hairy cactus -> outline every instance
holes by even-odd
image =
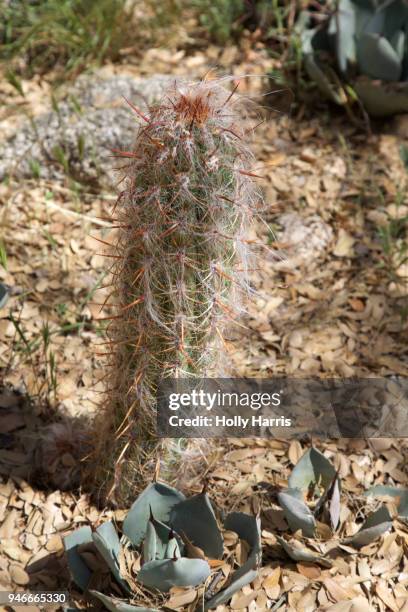
[[[177,83],[146,115],[131,105],[139,125],[133,149],[116,153],[127,162],[123,169],[124,187],[112,212],[112,221],[118,232],[110,253],[114,311],[108,323],[108,379],[105,409],[99,418],[97,446],[94,458],[98,465],[98,481],[114,501],[123,503],[127,500],[142,471],[154,465],[155,437],[155,392],[162,377],[176,377],[220,375],[220,359],[224,325],[236,316],[239,290],[247,287],[247,231],[253,211],[259,199],[250,170],[252,156],[248,149],[248,136],[237,108],[241,99],[217,80],[194,83]]]

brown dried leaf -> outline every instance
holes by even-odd
[[[187,589],[189,590],[181,589],[171,589],[171,594],[170,598],[166,602],[166,608],[168,608],[176,610],[192,603],[196,600],[197,596],[197,591],[194,589]]]
[[[18,585],[24,585],[28,584],[30,580],[30,576],[28,574],[21,566],[17,565],[10,565],[9,570],[10,576],[13,582]]]
[[[320,577],[322,572],[320,567],[315,565],[307,565],[299,563],[297,563],[296,566],[300,574],[312,580],[315,580]]]
[[[258,593],[257,591],[253,591],[247,594],[240,592],[234,594],[231,600],[230,607],[233,610],[241,610],[247,608],[256,597],[257,597]]]

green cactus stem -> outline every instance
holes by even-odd
[[[220,375],[224,327],[238,314],[239,294],[247,288],[247,233],[253,212],[261,200],[250,171],[253,159],[248,147],[248,137],[239,108],[241,101],[239,96],[225,88],[221,80],[193,83],[177,83],[146,115],[131,105],[139,125],[133,150],[119,152],[118,156],[127,160],[123,170],[124,188],[112,212],[112,221],[117,230],[115,242],[109,255],[114,311],[108,323],[109,352],[107,370],[107,392],[103,411],[97,419],[94,463],[97,467],[97,482],[115,503],[124,503],[144,479],[140,476],[150,469],[150,478],[154,466],[158,441],[155,435],[155,393],[162,377],[178,377]]]

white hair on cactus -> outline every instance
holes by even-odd
[[[224,87],[225,79],[192,83],[176,81],[158,104],[151,106],[146,116],[132,106],[139,124],[133,148],[117,155],[128,160],[123,171],[124,188],[111,214],[118,229],[110,256],[113,263],[111,270],[115,311],[108,326],[110,348],[106,402],[98,423],[95,459],[99,465],[97,476],[100,484],[106,482],[112,498],[121,503],[128,498],[140,474],[153,460],[157,443],[155,435],[155,394],[161,378],[220,375],[222,355],[222,334],[226,326],[242,313],[240,296],[250,291],[247,236],[252,217],[262,199],[250,172],[254,159],[248,145],[249,133],[243,120],[244,106],[240,97]]]

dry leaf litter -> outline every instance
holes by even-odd
[[[1,126],[8,140],[3,146],[1,172],[12,176],[0,185],[1,227],[7,243],[8,269],[0,268],[0,280],[10,286],[11,299],[0,312],[0,364],[6,388],[0,394],[0,589],[65,589],[69,582],[60,537],[82,523],[96,526],[110,516],[121,522],[123,511],[102,511],[91,504],[87,496],[64,491],[78,476],[77,454],[81,428],[96,408],[102,390],[101,363],[93,351],[102,334],[96,322],[105,295],[103,288],[94,301],[95,288],[103,283],[105,267],[99,243],[90,236],[108,234],[102,217],[114,198],[106,153],[132,125],[118,93],[136,97],[151,87],[152,96],[166,81],[159,73],[204,75],[215,62],[226,72],[263,75],[269,66],[267,56],[245,44],[243,49],[214,47],[188,56],[151,48],[139,66],[106,67],[94,77],[81,78],[73,91],[85,113],[79,119],[68,102],[61,102],[60,120],[50,110],[48,84],[36,78],[22,83],[26,96],[21,99],[4,80],[1,85]],[[344,117],[335,117],[329,124],[316,118],[274,114],[256,130],[254,146],[262,171],[268,209],[253,235],[266,246],[261,269],[253,272],[253,282],[259,293],[243,321],[246,328],[232,328],[227,346],[236,375],[265,377],[274,375],[377,376],[408,375],[407,332],[400,312],[406,298],[407,264],[398,265],[392,277],[385,264],[377,229],[408,213],[407,198],[398,199],[407,178],[398,150],[406,135],[400,121],[368,137],[345,123]],[[218,610],[333,611],[408,611],[408,529],[402,520],[394,519],[392,530],[362,549],[340,549],[329,564],[297,562],[288,557],[276,537],[289,532],[275,495],[311,441],[259,440],[228,440],[210,449],[205,461],[211,496],[221,507],[261,513],[264,557],[259,577]],[[357,531],[368,503],[361,495],[370,485],[383,483],[406,487],[408,445],[404,440],[376,439],[315,442],[337,469],[343,485],[340,512],[341,533],[351,535]],[[334,536],[323,528],[317,539],[309,540],[297,534],[286,535],[294,548],[305,548],[321,557],[330,554]],[[28,112],[38,120],[45,146],[38,149],[24,115]],[[189,591],[173,593],[173,609],[189,610]],[[263,85],[261,79],[242,79],[243,92],[256,95]],[[231,535],[226,548],[242,561],[246,548]],[[188,491],[200,491],[202,473],[190,477]],[[87,185],[75,190],[63,164],[68,163],[72,179]],[[51,412],[58,415],[60,429],[47,425]],[[44,321],[50,330],[47,347],[43,347]],[[69,142],[64,154],[55,160],[55,149]],[[56,387],[52,383],[50,354],[55,361]],[[39,166],[27,163],[33,146]],[[98,149],[90,164],[90,150]],[[47,397],[50,402],[28,400]]]

